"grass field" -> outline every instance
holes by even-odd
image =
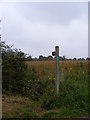
[[[3,95],[3,118],[23,117],[27,118],[29,117],[54,118],[59,118],[86,117],[88,116],[88,61],[60,61],[59,65],[60,75],[59,73],[60,79],[60,84],[59,93],[60,94],[56,95],[55,90],[55,61],[30,61],[32,62],[27,62],[28,66],[28,81],[31,81],[30,85],[32,85],[31,89],[30,94],[29,92],[30,97],[15,96],[11,96]]]
[[[77,77],[76,76],[80,77],[76,80],[81,79],[81,77],[82,75],[87,76],[88,74],[88,61],[82,61],[84,62],[76,61],[62,61],[64,62],[60,61],[59,64],[60,77],[61,77],[63,73],[65,77],[66,72],[67,73],[69,77],[73,76]],[[39,79],[44,79],[46,78],[51,79],[55,78],[55,61],[39,61],[35,62],[31,61],[33,62],[27,62],[30,68],[30,70],[34,69],[36,73],[36,75],[37,75]]]

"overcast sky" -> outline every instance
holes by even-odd
[[[80,2],[75,3],[71,2],[65,3],[67,2],[57,2],[59,3],[47,2],[43,3],[39,2],[36,3],[26,2],[9,3],[11,2],[7,3],[0,4],[0,8],[2,9],[2,15],[0,12],[0,18],[2,18],[2,24],[1,28],[2,36],[2,40],[6,41],[9,44],[14,44],[14,47],[20,49],[33,57],[37,57],[41,55],[45,56],[52,55],[52,50],[53,52],[57,44],[60,48],[60,56],[65,56],[68,58],[78,57],[76,58],[82,57],[86,58],[88,55],[88,3],[83,2],[79,3]]]

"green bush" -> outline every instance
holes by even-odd
[[[35,68],[31,67],[33,68],[28,68],[27,73],[26,71],[27,76],[25,80],[24,79],[25,82],[23,91],[23,95],[27,96],[31,99],[35,100],[39,100],[42,95],[43,97],[44,92],[47,87],[48,84],[50,84],[50,81],[48,80],[39,80],[37,75],[36,74]]]
[[[45,109],[50,109],[61,108],[62,106],[64,107],[76,109],[82,109],[86,110],[85,109],[87,110],[88,106],[87,107],[88,99],[88,86],[80,83],[78,84],[76,84],[75,82],[64,80],[66,81],[60,82],[60,88],[59,93],[57,96],[55,92],[55,88],[54,84],[52,87],[52,84],[49,84],[49,88],[48,86],[47,89],[46,89],[44,94],[43,95],[40,100],[41,102],[41,107]]]
[[[25,55],[22,51],[15,49],[12,48],[12,46],[9,46],[4,43],[6,42],[2,42],[2,86],[3,90],[9,91],[9,93],[18,94],[16,93],[21,94],[23,93],[24,82],[25,76],[26,78],[26,72],[25,74],[27,67],[27,65],[25,61]]]
[[[60,101],[59,96],[56,95],[55,90],[55,85],[53,80],[49,85],[47,82],[47,88],[45,90],[43,95],[40,99],[41,107],[48,110],[51,109],[53,109],[57,107],[60,107],[61,105]]]

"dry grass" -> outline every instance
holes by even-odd
[[[34,69],[38,78],[38,79],[42,80],[43,79],[47,79],[45,78],[50,79],[54,79],[55,77],[55,61],[29,61],[31,62],[27,62],[30,70],[31,72],[33,68]],[[76,75],[74,74],[81,74],[81,70],[83,74],[88,74],[88,61],[80,61],[82,62],[78,61],[61,61],[60,60],[59,65],[60,75],[61,73],[61,72],[69,74],[68,75],[72,74]]]
[[[21,97],[16,96],[18,97],[12,96],[3,95],[2,100],[2,110],[3,116],[7,114],[8,112],[8,116],[10,113],[10,117],[14,117],[13,116],[18,109],[23,108],[25,107],[23,106],[27,103],[28,99],[29,98]]]

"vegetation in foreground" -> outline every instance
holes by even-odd
[[[47,110],[43,108],[41,108],[41,107],[38,103],[38,102],[30,100],[30,99],[26,97],[16,96],[11,96],[3,95],[3,118],[43,118],[41,119],[48,118],[74,118],[72,117],[79,118],[86,118],[88,115],[86,111],[82,109],[76,109],[64,107],[53,109]]]
[[[60,91],[58,95],[56,95],[55,88],[55,62],[53,61],[48,61],[26,62],[25,59],[25,54],[22,52],[15,49],[15,50],[12,49],[4,44],[3,45],[2,60],[3,58],[2,64],[3,72],[2,70],[3,76],[2,75],[3,91],[3,118],[9,118],[20,117],[24,118],[31,117],[39,117],[44,118],[51,117],[49,118],[66,117],[87,117],[88,115],[88,62],[86,61],[61,61],[59,65],[60,73],[60,87],[59,91]]]

